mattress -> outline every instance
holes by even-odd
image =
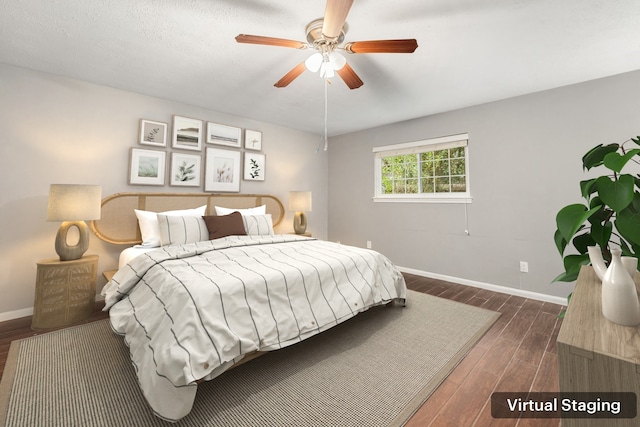
[[[122,251],[119,256],[118,269],[122,268],[136,257],[143,254],[159,248],[151,248],[138,245],[131,247],[127,248]]]

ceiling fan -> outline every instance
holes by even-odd
[[[282,77],[274,86],[281,88],[287,86],[307,69],[313,72],[320,72],[320,76],[326,79],[334,76],[334,72],[338,74],[351,90],[363,86],[363,82],[338,51],[344,51],[350,54],[373,53],[413,53],[418,46],[416,39],[378,40],[349,42],[342,45],[347,29],[346,18],[354,0],[327,0],[324,17],[313,21],[306,26],[306,42],[277,38],[253,35],[241,34],[235,38],[237,42],[242,43],[284,47],[299,49],[312,49],[317,51]]]

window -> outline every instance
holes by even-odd
[[[374,201],[402,201],[427,202],[469,203],[471,199],[469,181],[468,138],[467,134],[451,136],[374,148],[375,162],[375,192]]]

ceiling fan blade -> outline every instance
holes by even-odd
[[[345,50],[350,53],[413,53],[418,46],[416,39],[400,39],[396,40],[385,40],[365,41],[349,42],[344,45]]]
[[[303,61],[295,67],[284,76],[280,80],[274,84],[275,87],[282,88],[287,86],[294,80],[303,73],[306,69],[305,62]]]
[[[356,89],[362,86],[363,82],[348,63],[340,69],[336,71],[337,73],[347,85],[351,90]]]
[[[353,0],[327,0],[322,30],[322,34],[329,39],[334,39],[339,36],[345,23],[346,18],[353,3]]]
[[[294,48],[299,49],[308,48],[308,44],[303,42],[293,40],[269,37],[243,34],[240,34],[235,38],[238,43],[256,44],[283,47]]]

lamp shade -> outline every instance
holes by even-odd
[[[95,220],[100,219],[101,205],[101,187],[96,185],[58,184],[51,184],[49,193],[47,215],[47,221],[76,221]]]
[[[320,68],[323,61],[323,57],[322,54],[315,52],[317,53],[315,53],[305,60],[305,65],[308,70],[312,72],[317,72]]]
[[[289,211],[298,212],[312,212],[312,193],[309,191],[291,191],[289,198]]]
[[[343,68],[346,64],[346,58],[338,53],[334,51],[332,52],[323,54],[316,52],[305,60],[305,65],[308,70],[312,72],[316,72],[320,71],[320,76],[324,78],[330,78],[334,76],[334,72]]]

